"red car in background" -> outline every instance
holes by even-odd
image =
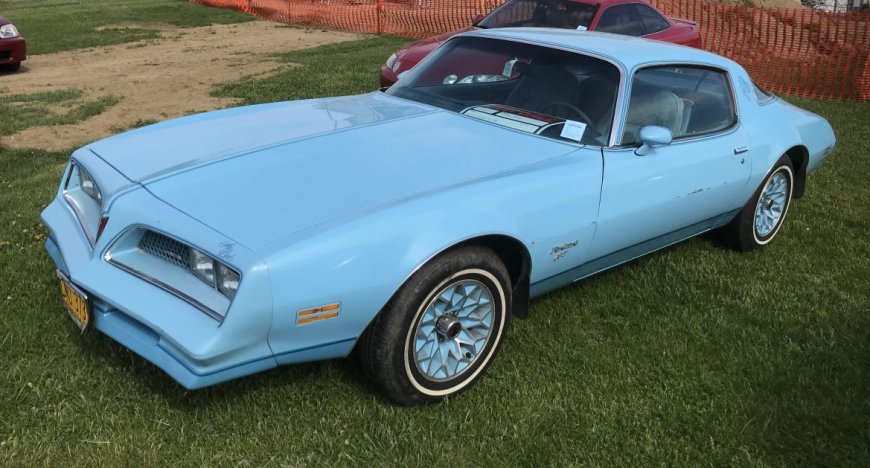
[[[21,62],[26,59],[26,41],[20,35],[17,29],[4,17],[0,16],[0,72],[9,71],[17,71],[20,67]]]
[[[485,16],[476,17],[471,27],[434,36],[403,47],[389,57],[381,69],[380,81],[382,86],[391,86],[402,73],[410,69],[453,35],[473,29],[512,27],[544,27],[600,31],[654,39],[702,49],[702,41],[696,22],[666,16],[644,0],[510,0]]]

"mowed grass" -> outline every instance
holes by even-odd
[[[612,465],[631,466],[788,466],[793,465],[866,466],[870,461],[870,211],[866,142],[870,140],[870,104],[794,101],[830,119],[840,140],[835,154],[809,181],[806,198],[796,201],[777,240],[762,251],[738,255],[705,235],[533,301],[530,319],[513,321],[501,352],[487,376],[468,393],[439,405],[413,409],[392,407],[373,392],[352,359],[286,367],[189,393],[153,366],[98,333],[80,336],[61,307],[51,262],[41,248],[46,234],[37,216],[54,195],[68,154],[0,150],[0,391],[0,464],[90,465],[401,466]],[[378,66],[403,40],[385,37],[285,54],[282,59],[299,65],[267,78],[247,79],[216,92],[253,102],[343,94],[375,89]]]
[[[411,41],[406,38],[391,36],[381,36],[365,40],[337,43],[310,49],[304,49],[277,55],[276,60],[290,64],[283,70],[264,78],[251,78],[219,86],[213,94],[218,97],[235,98],[241,99],[244,104],[251,104],[318,97],[357,94],[371,91],[380,87],[378,79],[380,67],[392,52]]]
[[[130,42],[158,38],[158,30],[131,26],[152,23],[167,24],[182,28],[235,23],[254,20],[253,18],[235,11],[209,7],[183,0],[144,0],[140,1],[120,0],[118,5],[111,2],[101,2],[38,8],[26,8],[10,4],[7,9],[0,9],[0,13],[15,25],[28,42],[28,54],[41,54]]]
[[[75,89],[64,89],[64,90],[13,95],[7,94],[0,94],[0,114],[15,117],[0,120],[0,136],[10,135],[34,126],[41,126],[71,124],[77,123],[100,114],[118,103],[120,98],[113,96],[105,96],[90,100],[82,99],[82,92]]]

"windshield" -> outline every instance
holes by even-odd
[[[509,41],[476,37],[453,38],[422,62],[406,77],[387,90],[387,94],[431,105],[524,132],[565,140],[606,147],[609,139],[620,74],[615,66],[603,60],[575,53]]]
[[[512,0],[498,8],[481,21],[477,26],[483,28],[522,27],[548,27],[587,30],[599,6],[570,0]]]

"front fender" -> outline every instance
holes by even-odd
[[[273,249],[267,260],[275,294],[273,324],[270,343],[280,364],[342,356],[351,350],[355,340],[407,279],[439,253],[469,239],[493,235],[505,236],[521,242],[532,258],[532,278],[549,276],[556,270],[581,263],[581,248],[573,249],[556,263],[550,255],[551,247],[576,241],[580,247],[587,247],[594,233],[601,174],[600,150],[583,150],[571,155],[546,161],[533,170],[524,170],[394,203],[347,220],[338,220],[269,244],[264,248]],[[298,311],[334,303],[342,304],[338,317],[298,325]],[[309,352],[322,347],[323,354]]]

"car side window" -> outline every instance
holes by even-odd
[[[643,23],[639,14],[632,4],[622,4],[607,8],[602,14],[595,28],[596,31],[627,35],[638,37],[646,34]]]
[[[731,127],[736,123],[736,114],[733,97],[727,74],[720,70],[696,66],[680,65],[676,66],[660,66],[643,69],[635,73],[622,138],[622,144],[629,145],[638,144],[637,136],[641,128],[648,125],[655,125],[665,127],[671,131],[675,139],[691,137],[721,131]]]
[[[651,7],[643,4],[634,4],[634,5],[638,12],[644,25],[646,34],[651,34],[665,30],[670,28],[670,24],[661,14]]]

